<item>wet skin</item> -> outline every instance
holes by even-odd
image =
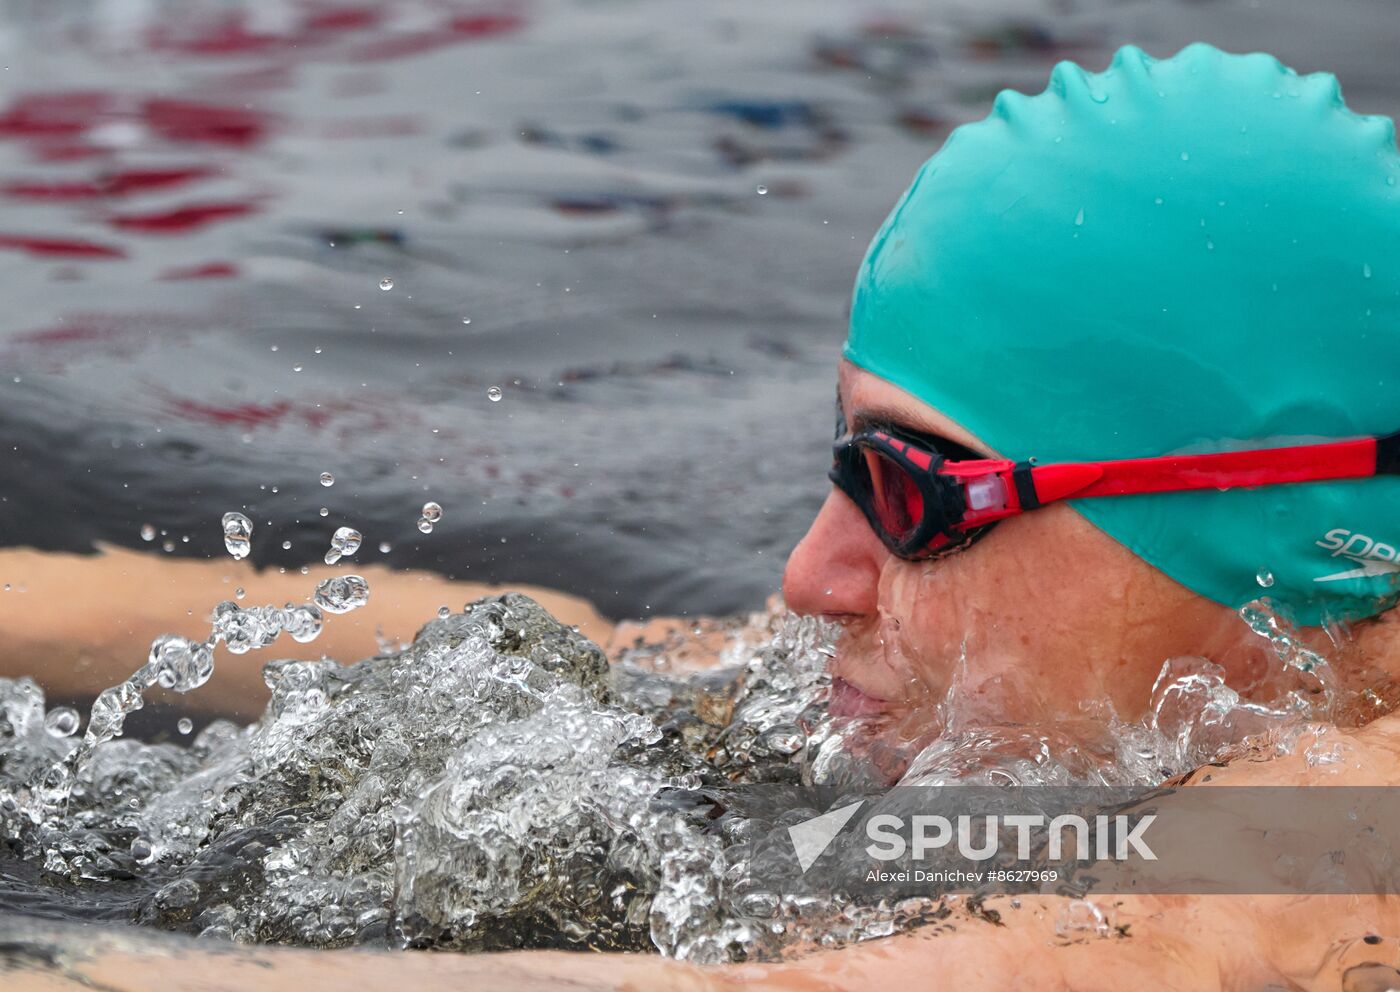
[[[940,703],[961,668],[958,715],[982,724],[1033,724],[1101,718],[1103,702],[1124,720],[1142,717],[1165,659],[1201,655],[1224,667],[1231,685],[1246,695],[1264,670],[1270,647],[1230,609],[1198,595],[1129,552],[1063,503],[1003,521],[980,541],[961,552],[934,561],[906,562],[887,551],[852,500],[833,487],[811,528],[789,557],[782,587],[787,605],[796,612],[829,617],[844,627],[833,666],[833,713],[881,716],[893,774],[900,750],[943,729]],[[839,372],[839,396],[851,431],[873,421],[938,435],[990,456],[1002,457],[942,413],[887,382],[843,360]],[[1395,617],[1359,626],[1355,632],[1366,679],[1392,674],[1400,664]],[[1325,629],[1302,630],[1308,646],[1330,653],[1331,641]]]

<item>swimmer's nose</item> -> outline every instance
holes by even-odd
[[[876,611],[880,570],[889,554],[853,502],[841,492],[832,490],[807,533],[789,556],[783,578],[783,594],[787,606],[800,615],[873,616]]]

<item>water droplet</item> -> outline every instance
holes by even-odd
[[[295,373],[299,373],[303,371],[303,367],[300,363],[292,367],[292,371]]]
[[[47,733],[56,738],[66,738],[75,733],[81,720],[78,713],[74,708],[61,706],[48,711],[44,719],[44,727]]]
[[[228,512],[223,515],[222,524],[226,549],[230,555],[236,559],[243,559],[249,555],[251,548],[250,541],[253,525],[250,519],[242,513]]]
[[[1094,90],[1090,89],[1090,95],[1092,100],[1097,103],[1102,104],[1107,102],[1109,98],[1108,92]]]
[[[378,547],[379,553],[386,554],[391,551],[391,546],[389,542],[381,542]]]
[[[421,513],[422,518],[434,523],[440,521],[442,514],[442,507],[436,502],[429,501],[423,505]]]
[[[445,618],[449,616],[451,612],[448,606],[444,605],[439,607],[437,611],[437,616],[440,618]]]
[[[1261,568],[1256,575],[1256,580],[1259,586],[1266,588],[1273,586],[1275,582],[1275,578],[1272,572],[1266,568]]]
[[[327,507],[321,507],[318,512],[320,517],[328,517],[329,511]]]
[[[153,541],[156,535],[156,528],[150,524],[144,524],[140,531],[142,539],[147,542]]]
[[[284,540],[281,545],[284,550],[289,550],[293,543],[289,540]]]
[[[433,532],[434,527],[433,523],[425,518],[420,518],[417,524],[418,529],[424,534],[428,534]]]
[[[767,186],[762,184],[758,184],[756,188],[757,195],[766,195],[769,191]]]
[[[1074,223],[1077,226],[1082,226],[1084,222],[1084,209],[1081,207],[1075,216]]]
[[[336,530],[332,538],[331,546],[324,556],[325,563],[329,565],[335,564],[343,557],[355,554],[361,546],[362,536],[360,532],[352,528],[342,526]]]
[[[383,291],[393,290],[394,284],[393,278],[385,277],[379,281],[379,288]]]
[[[317,605],[328,612],[339,614],[346,613],[366,604],[369,597],[369,588],[365,579],[356,575],[336,576],[323,581],[316,587],[314,598]]]
[[[330,472],[323,472],[320,476],[320,482],[322,486],[327,487],[333,486],[335,482],[335,476]]]
[[[469,325],[473,322],[471,318],[462,318],[461,324],[465,325]]]
[[[1364,263],[1362,269],[1363,278],[1368,279],[1372,278],[1372,271],[1369,263]]]
[[[294,640],[300,643],[306,643],[316,639],[322,631],[323,623],[323,615],[317,607],[309,604],[298,605],[288,604],[282,615],[282,626]]]
[[[497,402],[502,399],[503,393],[500,387],[496,386],[493,386],[488,389],[487,393],[488,399],[492,402]]]
[[[184,693],[197,688],[207,682],[214,668],[212,647],[210,643],[199,643],[174,635],[163,635],[154,639],[147,659],[156,680],[162,687]]]
[[[154,852],[153,847],[149,841],[142,837],[138,836],[132,840],[130,847],[130,853],[135,860],[142,863],[149,861],[152,857]]]
[[[187,735],[191,733],[193,729],[193,721],[189,718],[185,717],[179,719],[177,723],[177,729],[180,734]]]
[[[234,596],[236,600],[242,600],[246,595],[245,591],[243,587],[237,587],[234,592]]]

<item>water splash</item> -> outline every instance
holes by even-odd
[[[825,710],[836,627],[774,610],[739,621],[705,621],[663,644],[622,651],[611,666],[598,648],[524,596],[509,593],[430,620],[410,644],[345,667],[331,661],[274,661],[263,668],[271,699],[261,720],[246,729],[215,720],[185,746],[117,740],[122,719],[163,676],[175,689],[201,678],[200,645],[165,640],[140,672],[100,696],[81,742],[46,733],[43,694],[31,680],[0,681],[0,827],[54,882],[105,915],[214,938],[329,946],[363,943],[476,950],[541,947],[653,950],[696,962],[774,958],[800,947],[832,946],[891,934],[948,914],[938,897],[869,904],[764,891],[747,883],[751,822],[724,803],[735,784],[838,784],[854,781],[861,720],[832,720]],[[1304,746],[1316,766],[1341,761],[1336,739],[1318,730],[1335,697],[1327,664],[1257,603],[1241,613],[1277,660],[1260,699],[1244,700],[1206,659],[1172,659],[1162,668],[1147,719],[1132,725],[1107,717],[1051,728],[954,726],[912,761],[906,783],[1147,784],[1243,748]],[[254,608],[252,619],[236,619],[220,605],[221,633],[261,640],[273,619],[287,632],[320,630],[317,607]],[[317,589],[340,606],[368,592],[360,577],[340,576]],[[1062,920],[1067,936],[1098,936],[1106,922],[1081,907]],[[44,802],[46,778],[56,766],[72,773],[66,803]]]

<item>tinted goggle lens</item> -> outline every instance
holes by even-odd
[[[889,537],[901,543],[909,539],[919,527],[924,515],[924,501],[922,492],[912,476],[903,466],[878,450],[862,446],[859,467],[863,469],[863,481],[871,507],[881,527]]]

